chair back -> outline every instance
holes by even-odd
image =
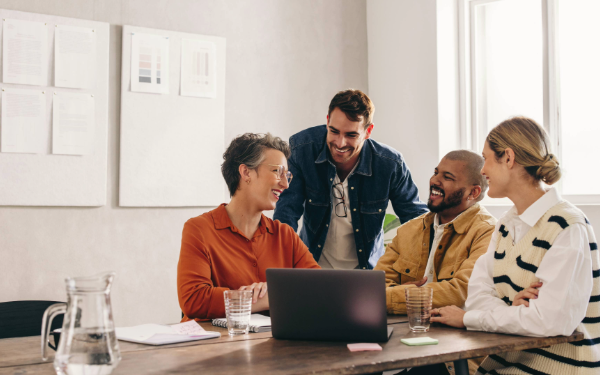
[[[54,301],[13,301],[9,302],[0,303],[0,339],[7,338],[37,336],[41,334],[42,318],[45,311],[48,307],[56,303],[61,303]],[[56,317],[52,323],[51,330],[61,328],[63,323],[63,315]]]

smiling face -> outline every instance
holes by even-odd
[[[506,197],[510,179],[510,175],[509,171],[506,167],[506,154],[504,155],[498,160],[494,152],[490,147],[486,140],[482,154],[485,161],[481,172],[485,177],[489,186],[488,195],[492,198],[501,198]]]
[[[431,212],[437,213],[448,212],[455,212],[456,216],[467,208],[466,200],[473,185],[469,183],[466,171],[466,162],[458,160],[450,160],[444,157],[435,169],[433,175],[430,180],[430,194],[427,205]]]
[[[286,177],[280,179],[278,175],[278,169],[277,165],[283,165],[286,172],[288,167],[286,158],[282,152],[274,149],[268,149],[264,151],[264,159],[257,169],[250,171],[251,182],[248,186],[247,192],[251,200],[256,203],[258,210],[274,210],[280,194],[289,187]]]
[[[347,118],[346,114],[338,108],[335,108],[328,117],[327,126],[327,138],[326,140],[331,156],[336,167],[344,169],[352,169],[357,161],[363,146],[365,140],[368,139],[373,128],[372,124],[366,129],[364,128],[363,119],[359,121],[353,121]]]

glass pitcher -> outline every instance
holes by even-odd
[[[116,338],[110,298],[110,289],[115,273],[109,272],[90,277],[66,278],[66,282],[68,298],[67,303],[54,304],[45,311],[42,324],[42,359],[48,360],[47,348],[49,341],[49,333],[52,319],[59,314],[64,313],[63,325],[55,356],[54,367],[58,375],[108,375],[117,366],[121,358],[118,343]]]

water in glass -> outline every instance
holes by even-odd
[[[252,291],[233,291],[225,291],[225,306],[228,332],[231,336],[243,334],[247,334],[249,329],[252,304]]]
[[[421,288],[417,287],[405,289],[407,313],[409,321],[409,328],[414,332],[429,332],[432,302],[433,289],[425,287]]]

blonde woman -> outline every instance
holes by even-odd
[[[541,337],[572,334],[575,329],[584,333],[584,339],[577,342],[555,345],[548,348],[526,350],[488,356],[477,372],[483,374],[600,374],[600,261],[593,229],[584,214],[576,207],[562,199],[555,188],[545,188],[560,179],[561,173],[558,160],[549,150],[549,141],[544,129],[533,120],[523,117],[516,117],[500,123],[487,136],[483,152],[485,163],[482,171],[489,183],[489,196],[493,198],[507,197],[515,204],[498,222],[487,252],[478,259],[469,282],[466,312],[453,305],[434,310],[432,320],[456,327],[474,330]]]

